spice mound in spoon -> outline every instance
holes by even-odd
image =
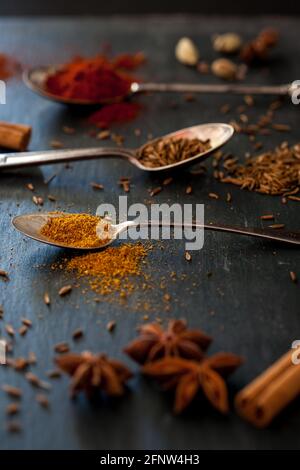
[[[144,166],[153,168],[157,167],[170,165],[191,158],[204,152],[211,148],[211,144],[209,139],[204,141],[196,138],[191,139],[185,138],[163,138],[147,144],[141,148],[137,154],[137,157]]]
[[[50,240],[54,242],[63,244],[72,247],[77,248],[100,247],[108,242],[109,237],[101,236],[101,239],[97,234],[97,227],[102,220],[100,217],[84,213],[79,214],[75,213],[71,214],[66,214],[57,212],[50,215],[46,223],[42,227],[40,233],[45,236]]]

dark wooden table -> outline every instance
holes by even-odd
[[[91,291],[83,296],[80,289],[75,289],[69,298],[60,298],[56,292],[67,281],[63,273],[50,271],[50,264],[64,256],[64,252],[25,239],[11,227],[11,216],[37,210],[32,201],[32,193],[24,187],[31,181],[38,195],[45,197],[44,210],[52,210],[56,207],[77,211],[94,211],[101,202],[117,203],[121,190],[117,183],[121,176],[130,176],[133,182],[128,203],[149,201],[148,188],[159,185],[161,178],[152,178],[122,161],[110,159],[75,164],[68,170],[61,165],[1,174],[0,187],[0,219],[1,241],[0,267],[10,273],[10,282],[0,281],[0,300],[5,312],[0,331],[5,338],[4,325],[10,322],[17,330],[24,315],[34,323],[24,339],[16,335],[14,350],[15,358],[34,350],[39,361],[31,370],[46,380],[45,372],[53,367],[53,344],[67,340],[74,350],[104,351],[127,362],[133,369],[138,370],[122,353],[121,349],[135,334],[135,327],[143,321],[144,312],[135,308],[141,294],[137,293],[129,300],[126,308],[114,303],[94,303]],[[289,348],[292,341],[299,338],[299,286],[290,281],[289,271],[299,271],[300,250],[253,239],[213,233],[206,233],[204,249],[194,253],[191,264],[184,260],[184,241],[164,242],[164,251],[157,248],[149,255],[149,265],[156,282],[171,271],[187,275],[184,281],[167,285],[172,298],[170,313],[164,313],[162,301],[149,318],[187,318],[191,326],[202,328],[215,338],[211,351],[231,351],[246,357],[246,362],[229,380],[231,396]],[[273,449],[299,447],[300,402],[291,406],[269,429],[261,431],[252,428],[233,413],[224,418],[200,400],[181,417],[174,417],[171,412],[171,401],[138,375],[132,380],[128,396],[114,404],[89,404],[82,396],[75,404],[68,399],[68,378],[53,381],[49,397],[52,407],[45,411],[34,401],[36,392],[25,380],[22,374],[1,366],[0,382],[22,387],[24,393],[20,418],[24,431],[16,436],[6,433],[5,407],[11,401],[1,392],[1,418],[0,443],[1,449],[119,449],[245,449]],[[264,26],[277,26],[283,35],[269,66],[251,72],[247,80],[253,83],[284,83],[299,78],[299,20],[292,18],[233,19],[196,17],[144,17],[115,19],[1,19],[0,50],[14,54],[25,64],[32,65],[62,62],[77,53],[96,54],[103,43],[111,43],[114,52],[144,50],[150,60],[139,72],[144,79],[195,82],[199,80],[215,81],[177,63],[174,57],[174,43],[183,35],[193,36],[199,46],[203,59],[210,60],[214,57],[209,39],[214,32],[232,30],[251,37]],[[187,170],[155,197],[154,202],[204,203],[206,220],[244,226],[261,226],[260,214],[272,213],[291,229],[299,229],[299,206],[295,201],[282,206],[280,198],[263,196],[218,183],[209,168],[207,176],[192,176]],[[237,115],[236,108],[243,103],[242,97],[199,96],[195,102],[186,102],[181,95],[154,95],[138,99],[146,107],[137,121],[115,128],[127,138],[126,145],[135,146],[146,140],[149,131],[156,136],[193,124],[230,119]],[[7,104],[0,107],[1,119],[33,125],[32,150],[47,149],[52,139],[60,139],[67,147],[94,146],[97,141],[88,134],[84,115],[35,96],[18,80],[8,82]],[[293,126],[289,135],[276,133],[261,139],[267,150],[287,138],[294,144],[299,136],[299,109],[287,100],[275,119]],[[246,136],[236,135],[225,150],[241,157],[252,147]],[[254,120],[264,113],[271,98],[258,98],[251,114]],[[73,342],[71,334],[79,326],[86,332],[82,341]],[[118,323],[113,335],[106,331],[106,322],[115,319]],[[90,186],[91,181],[101,182],[105,187],[104,192],[95,192]],[[76,135],[66,136],[62,130],[63,125],[76,127]],[[218,111],[225,102],[231,104],[232,112],[225,116]],[[51,309],[43,303],[43,294],[47,289],[52,299]],[[58,207],[46,199],[49,192],[58,198]],[[218,192],[220,200],[209,199],[208,192]],[[47,186],[43,181],[56,172],[57,176]],[[186,196],[185,187],[192,183],[193,193]],[[224,201],[229,190],[232,195],[232,204]],[[140,138],[134,135],[135,127],[143,130]],[[67,282],[75,282],[70,274]]]

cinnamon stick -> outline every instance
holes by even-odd
[[[0,147],[6,148],[14,150],[22,151],[26,150],[31,136],[31,127],[27,125],[20,124],[16,124],[8,123],[0,120]]]
[[[273,419],[282,410],[294,399],[300,394],[300,365],[293,364],[292,359],[292,354],[296,351],[290,350],[264,372],[237,394],[235,401],[236,411],[243,417],[257,427],[266,427]]]

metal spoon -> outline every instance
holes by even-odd
[[[103,148],[99,147],[93,148],[71,149],[65,149],[48,151],[24,152],[0,154],[0,169],[10,169],[57,163],[84,160],[95,159],[101,157],[119,157],[127,159],[130,163],[142,170],[150,172],[158,172],[184,166],[204,160],[207,156],[226,143],[234,133],[234,129],[231,125],[219,123],[211,123],[191,127],[174,132],[165,136],[167,138],[171,137],[175,139],[182,138],[192,139],[196,138],[203,141],[210,140],[211,147],[207,150],[192,157],[173,164],[151,168],[144,165],[136,158],[137,151],[133,149],[117,148]],[[154,142],[156,139],[146,144]],[[137,150],[142,150],[143,146],[142,147]]]
[[[150,221],[142,223],[138,223],[135,221],[127,221],[116,225],[110,224],[108,232],[103,228],[103,224],[107,226],[107,220],[103,218],[103,223],[99,222],[96,234],[106,241],[98,247],[93,246],[89,247],[77,247],[55,242],[49,239],[40,233],[42,227],[46,224],[50,217],[59,216],[52,213],[39,213],[37,214],[27,214],[14,217],[12,221],[13,226],[24,235],[40,242],[62,248],[69,248],[83,250],[95,250],[106,247],[113,243],[120,234],[131,227],[138,226],[151,226],[183,227],[183,225],[174,223],[168,224],[162,222]],[[203,224],[194,223],[190,224],[183,224],[187,228],[202,228],[209,230],[231,233],[241,235],[245,235],[287,243],[295,245],[300,245],[300,232],[281,231],[272,229],[262,228],[252,228],[234,227],[225,225],[213,224]],[[102,238],[103,233],[106,236]]]
[[[28,87],[36,93],[50,100],[70,105],[82,105],[89,106],[99,104],[107,104],[113,102],[121,101],[128,96],[144,92],[168,92],[191,93],[219,93],[274,95],[291,95],[299,89],[299,85],[292,83],[272,86],[264,85],[223,84],[206,84],[160,83],[132,83],[127,96],[118,96],[110,99],[95,101],[70,98],[65,98],[51,93],[47,90],[46,85],[47,78],[58,70],[59,66],[46,66],[44,67],[38,67],[25,71],[23,75],[23,80]]]

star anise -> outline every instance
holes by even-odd
[[[140,364],[153,361],[166,356],[176,356],[193,359],[200,360],[213,339],[200,330],[187,329],[186,323],[182,320],[172,320],[165,331],[159,323],[151,323],[141,326],[139,329],[140,336],[129,344],[123,351]]]
[[[223,377],[234,371],[243,361],[240,357],[230,353],[222,353],[222,352],[200,361],[189,360],[178,357],[166,357],[151,363],[145,364],[142,369],[143,373],[152,377],[159,381],[163,388],[167,390],[175,388],[175,395],[174,412],[179,414],[192,402],[200,388],[212,405],[218,410],[223,413],[227,413],[229,408],[227,387]]]
[[[125,391],[124,385],[128,379],[132,377],[132,373],[124,364],[119,361],[109,358],[103,354],[95,355],[90,352],[86,351],[80,354],[71,353],[55,358],[55,362],[59,368],[68,374],[72,377],[70,386],[72,398],[80,391],[84,391],[90,397],[95,390],[100,389],[108,396],[121,396]]]

